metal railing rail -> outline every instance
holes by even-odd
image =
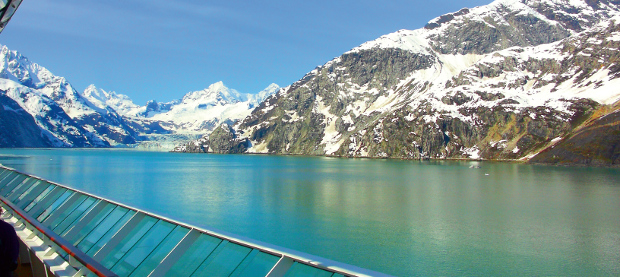
[[[43,231],[55,233],[54,240],[62,245],[69,246],[66,250],[60,247],[65,252],[75,254],[77,260],[94,268],[93,273],[102,272],[96,264],[120,276],[207,276],[216,273],[227,276],[262,276],[277,277],[310,274],[314,276],[390,276],[384,274],[261,242],[220,231],[199,228],[138,209],[27,174],[0,165],[0,195],[5,203],[24,218],[40,225]]]

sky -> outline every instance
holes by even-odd
[[[272,83],[287,86],[303,77],[306,73],[357,46],[386,34],[400,30],[421,28],[430,20],[446,13],[488,4],[492,0],[399,0],[395,1],[345,0],[285,1],[277,0],[250,1],[166,0],[24,0],[18,10],[0,36],[0,44],[15,50],[59,76],[65,77],[79,92],[92,84],[102,89],[128,95],[136,104],[143,105],[149,100],[164,102],[182,98],[188,92],[201,90],[218,81],[242,93],[257,93]]]

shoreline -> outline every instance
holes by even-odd
[[[105,151],[125,151],[148,152],[174,153],[185,154],[205,154],[228,155],[245,155],[268,156],[324,157],[329,158],[352,159],[392,160],[411,161],[452,161],[475,162],[497,162],[523,164],[542,166],[571,167],[584,167],[605,168],[616,169],[620,168],[620,164],[595,164],[573,163],[547,163],[531,162],[520,159],[479,159],[457,158],[433,158],[415,159],[395,157],[356,157],[336,155],[319,155],[297,154],[262,153],[247,153],[227,154],[208,152],[186,152],[164,151],[149,150],[121,147],[96,147],[88,148],[80,147],[72,148],[68,147],[66,148],[60,147],[62,148],[0,148],[0,151],[4,149],[15,150],[82,150]],[[7,157],[7,155],[0,154],[0,157]]]

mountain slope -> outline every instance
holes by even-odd
[[[554,145],[546,149],[531,159],[530,162],[535,163],[543,163],[565,165],[620,165],[620,105],[613,105],[610,112],[608,111],[609,107],[604,107],[595,113],[590,120],[560,140]]]
[[[264,102],[240,123],[231,128],[234,140],[239,144],[249,143],[246,152],[347,156],[351,157],[446,158],[526,159],[557,142],[581,124],[603,105],[609,105],[618,101],[620,94],[614,88],[618,86],[618,24],[619,1],[545,0],[535,1],[499,0],[485,6],[463,10],[434,19],[422,29],[412,31],[402,30],[364,44],[317,68],[298,81]],[[194,149],[221,149],[221,139],[212,135],[192,144]]]
[[[42,131],[36,123],[34,118],[16,102],[4,93],[0,93],[0,145],[8,147],[52,147],[53,145],[47,136],[44,135]]]

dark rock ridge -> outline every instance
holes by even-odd
[[[234,154],[243,153],[251,146],[249,139],[245,138],[239,138],[235,131],[229,124],[222,124],[214,130],[210,135],[206,135],[194,143],[190,143],[176,149],[177,152],[198,153]]]
[[[616,166],[620,166],[620,110],[615,109],[615,112],[593,119],[582,127],[574,130],[555,145],[546,149],[531,159],[530,162],[563,165],[570,165],[607,166],[611,165]]]
[[[575,132],[620,98],[614,87],[619,86],[620,26],[610,18],[619,15],[619,3],[615,1],[585,1],[578,5],[540,0],[536,1],[497,1],[487,6],[464,10],[434,19],[423,29],[412,31],[403,30],[364,44],[319,67],[259,105],[247,118],[223,132],[219,132],[189,144],[183,150],[212,148],[216,145],[226,145],[225,150],[244,138],[250,141],[245,152],[256,153],[327,155],[350,157],[382,157],[412,159],[438,158],[513,159],[527,160],[552,146],[559,151],[568,137],[578,137]],[[595,142],[602,145],[614,140],[607,136]],[[604,160],[609,163],[615,162],[613,154]],[[616,151],[606,145],[601,152]],[[611,116],[608,120],[614,121],[617,117]]]

